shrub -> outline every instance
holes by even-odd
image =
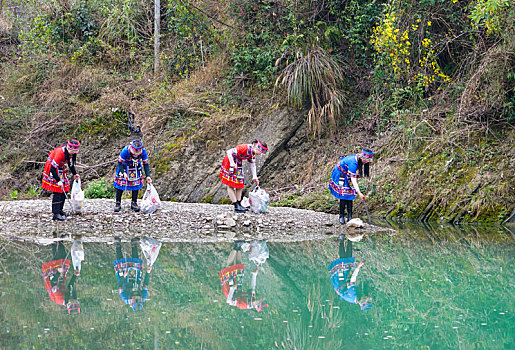
[[[113,198],[115,194],[114,188],[111,183],[107,183],[104,177],[99,180],[89,183],[87,187],[84,191],[85,195],[85,198],[93,199],[94,198]]]
[[[308,124],[314,136],[320,135],[323,129],[326,124],[335,125],[336,117],[341,114],[342,108],[345,102],[345,98],[341,88],[343,84],[343,71],[338,62],[329,54],[323,49],[319,47],[314,47],[305,54],[298,52],[297,56],[297,60],[287,66],[276,80],[276,84],[280,84],[286,86],[288,97],[288,102],[295,107],[301,108],[305,102],[310,102],[310,109],[308,113]]]

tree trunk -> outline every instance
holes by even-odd
[[[160,65],[160,61],[159,57],[160,53],[160,0],[154,0],[155,9],[154,14],[154,42],[155,46],[154,49],[154,72],[156,75],[159,71]]]

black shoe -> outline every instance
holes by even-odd
[[[121,204],[120,202],[116,202],[115,205],[114,212],[120,212],[121,208]]]
[[[235,242],[234,240],[233,250],[241,250],[241,246],[247,241],[243,240],[236,240]]]
[[[52,220],[64,221],[67,219],[64,217],[59,213],[56,214],[53,214],[53,216]]]
[[[344,215],[340,215],[339,218],[340,225],[341,223],[342,225],[346,223]]]
[[[136,211],[134,212],[138,212],[140,211],[140,207],[138,206],[137,202],[131,202],[131,210]]]
[[[239,213],[243,213],[248,211],[248,209],[242,206],[239,201],[238,201],[234,203],[235,211],[235,212]]]
[[[62,216],[65,217],[69,216],[68,215],[68,214],[62,210],[58,213]]]

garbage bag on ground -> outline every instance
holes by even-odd
[[[270,200],[268,195],[264,189],[262,189],[258,186],[256,186],[253,191],[250,192],[249,195],[250,208],[252,212],[257,213],[265,213]]]
[[[249,260],[253,261],[256,265],[260,265],[264,264],[269,257],[269,251],[265,240],[254,240],[250,243],[249,256]]]
[[[249,208],[250,206],[249,198],[244,196],[241,201],[242,202],[240,202],[243,207]]]
[[[144,213],[151,213],[157,210],[162,208],[161,202],[158,194],[156,189],[155,188],[152,184],[147,184],[147,188],[143,197],[141,204],[141,211]]]
[[[74,180],[72,187],[71,194],[71,202],[72,208],[71,208],[74,213],[79,214],[81,211],[85,197],[84,192],[81,188],[81,183],[80,179],[78,180]]]
[[[72,245],[70,249],[71,251],[72,262],[75,270],[81,270],[81,263],[84,259],[84,250],[82,242],[78,240],[75,240]]]
[[[153,265],[157,258],[159,254],[159,251],[162,245],[162,243],[152,238],[148,237],[145,237],[140,240],[140,246],[142,251],[144,255],[147,260],[147,266],[153,266]]]

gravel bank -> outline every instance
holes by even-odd
[[[198,203],[163,202],[163,209],[151,214],[134,213],[129,209],[130,203],[129,199],[122,201],[122,212],[113,213],[114,201],[105,199],[94,199],[86,200],[81,215],[69,216],[65,222],[53,221],[50,211],[51,203],[50,199],[39,200],[0,201],[0,234],[6,238],[42,241],[52,237],[53,232],[76,234],[82,234],[84,241],[106,241],[117,235],[127,238],[136,235],[148,235],[166,242],[215,242],[257,238],[272,241],[296,241],[318,239],[350,232],[347,228],[339,224],[337,215],[284,207],[269,207],[267,214],[234,214],[232,205],[221,205]],[[387,232],[389,229],[366,224],[363,229],[349,230],[355,233]],[[65,204],[65,212],[69,209],[68,203]]]

